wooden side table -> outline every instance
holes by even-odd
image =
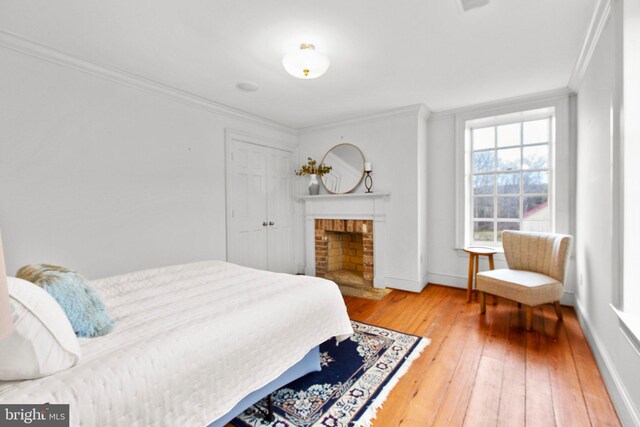
[[[468,247],[463,250],[470,255],[469,261],[467,295],[467,303],[471,302],[472,291],[475,286],[476,276],[479,270],[479,260],[480,256],[487,256],[489,261],[489,266],[490,270],[494,270],[494,263],[493,256],[498,252],[492,248],[477,246],[473,247]]]

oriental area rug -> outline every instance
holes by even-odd
[[[337,345],[334,338],[320,345],[321,371],[308,374],[272,393],[272,402],[275,419],[272,423],[266,422],[259,410],[266,410],[266,399],[257,404],[258,408],[252,407],[231,422],[235,427],[366,427],[370,425],[376,413],[400,378],[405,374],[412,363],[429,343],[428,339],[358,322],[352,321],[354,335]]]

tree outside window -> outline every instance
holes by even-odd
[[[552,116],[501,124],[493,126],[470,127],[470,193],[468,198],[471,236],[469,240],[473,244],[500,245],[502,230],[550,231],[551,218],[550,193],[550,150],[552,138]]]

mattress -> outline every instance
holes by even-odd
[[[341,294],[334,283],[320,278],[266,272],[219,261],[208,261],[149,270],[113,277],[92,282],[102,296],[108,312],[116,322],[116,329],[106,336],[81,340],[82,356],[80,363],[71,369],[41,379],[16,382],[0,382],[0,403],[69,403],[72,426],[206,426],[226,413],[248,394],[275,379],[300,360],[314,347],[331,338],[344,339],[353,332]]]

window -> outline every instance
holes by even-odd
[[[552,109],[532,111],[467,121],[465,125],[466,144],[466,198],[466,244],[501,246],[501,234],[503,230],[544,231],[553,231],[552,218],[552,148],[554,136],[554,118]]]
[[[640,256],[640,188],[638,184],[640,177],[639,157],[640,153],[640,123],[638,119],[640,112],[640,63],[637,59],[640,51],[640,33],[636,24],[640,19],[640,9],[636,3],[629,7],[625,1],[624,6],[620,5],[615,6],[622,22],[615,22],[622,41],[615,41],[622,44],[624,61],[616,64],[622,67],[622,93],[614,94],[614,103],[613,116],[610,118],[613,132],[612,147],[614,154],[612,168],[612,192],[614,196],[614,237],[613,260],[618,260],[617,273],[613,278],[613,283],[620,282],[621,284],[614,294],[613,303],[628,315],[625,322],[632,332],[634,344],[640,353],[640,285],[635,265]],[[635,326],[629,323],[628,316],[635,316]],[[625,58],[635,58],[628,62]]]

